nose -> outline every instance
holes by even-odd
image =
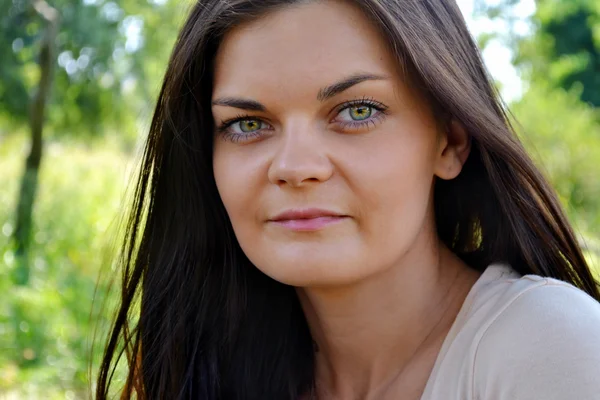
[[[328,154],[321,132],[315,129],[308,128],[308,124],[296,124],[295,127],[290,127],[284,131],[276,153],[268,169],[268,178],[271,183],[281,186],[286,185],[293,187],[299,187],[313,183],[326,182],[332,175],[334,169]]]

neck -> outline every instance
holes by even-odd
[[[414,375],[422,375],[421,380],[424,387],[440,347],[470,288],[479,275],[464,264],[442,245],[436,244],[433,252],[418,245],[413,247],[403,260],[379,275],[370,277],[356,284],[331,288],[304,288],[297,290],[318,350],[316,357],[316,379],[318,392],[328,398],[368,398],[372,396],[380,398],[387,388],[394,387],[401,381],[415,382],[420,379]],[[422,254],[430,254],[425,260]]]

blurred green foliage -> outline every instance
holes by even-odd
[[[600,232],[600,170],[598,164],[600,160],[600,111],[579,100],[580,93],[577,89],[568,92],[541,84],[531,85],[522,99],[512,104],[512,110],[518,119],[517,128],[525,145],[558,191],[571,219],[581,231],[592,233],[597,236]]]
[[[88,364],[98,365],[102,342],[91,348],[95,332],[101,339],[109,325],[115,293],[107,297],[109,280],[103,279],[95,291],[99,272],[105,278],[119,277],[113,267],[125,190],[137,157],[133,145],[148,123],[152,102],[157,92],[169,52],[187,5],[175,1],[104,0],[58,0],[51,2],[61,13],[56,75],[46,127],[46,151],[41,170],[40,186],[34,211],[34,227],[31,257],[33,268],[29,285],[17,287],[7,278],[16,266],[11,241],[19,181],[27,148],[27,107],[39,73],[36,61],[40,26],[24,0],[0,3],[0,51],[3,55],[0,73],[0,294],[0,398],[65,399],[87,398],[90,384]],[[534,29],[528,37],[505,31],[508,45],[517,50],[515,60],[528,85],[523,97],[512,105],[520,136],[556,189],[584,242],[591,262],[598,267],[600,251],[600,118],[597,99],[600,94],[598,55],[600,51],[600,3],[592,0],[539,0],[539,8],[530,22]],[[517,0],[507,0],[485,10],[491,18],[510,19],[509,12]]]
[[[486,43],[493,39],[498,39],[516,50],[513,61],[528,82],[563,89],[567,91],[576,90],[581,101],[600,108],[600,0],[537,0],[535,13],[528,22],[532,30],[522,29],[524,21],[514,11],[522,0],[498,0],[490,2],[486,0],[474,0],[478,14],[484,15],[493,20],[502,20],[506,29],[488,33],[481,38],[480,42]]]
[[[547,0],[538,2],[536,17],[539,28],[531,39],[523,42],[521,53],[531,55],[516,61],[529,66],[531,77],[544,81],[549,81],[558,87],[568,90],[577,88],[581,100],[596,107],[600,107],[600,29],[600,2],[591,0],[573,0],[566,2],[551,1]],[[545,54],[545,57],[535,57],[536,54]]]
[[[591,257],[595,260],[600,252],[600,169],[597,165],[600,161],[600,2],[596,0],[536,0],[534,14],[524,21],[516,11],[522,0],[501,0],[497,1],[475,0],[476,14],[485,16],[493,21],[503,21],[502,29],[486,33],[479,38],[480,45],[484,47],[494,39],[513,49],[513,62],[525,83],[525,94],[510,107],[518,119],[517,129],[527,147],[558,192],[571,220],[581,235]]]
[[[105,276],[111,276],[111,259],[114,255],[114,238],[118,228],[118,217],[122,207],[122,196],[131,163],[131,155],[105,140],[99,146],[67,141],[57,141],[48,144],[46,166],[42,169],[40,190],[34,216],[36,223],[32,248],[33,271],[30,285],[23,287],[13,286],[8,277],[15,264],[9,239],[13,227],[11,218],[25,146],[24,135],[5,138],[0,148],[0,216],[0,292],[3,300],[0,305],[0,395],[14,391],[33,399],[64,399],[69,392],[76,398],[84,398],[84,392],[88,384],[88,366],[92,355],[97,364],[99,353],[91,354],[90,347],[95,326],[106,327],[111,316],[100,311],[108,283],[107,279],[101,282],[95,309],[91,320],[92,302],[99,273],[103,267]]]
[[[57,47],[56,70],[45,130],[55,135],[72,136],[101,135],[108,129],[115,129],[131,139],[131,132],[135,132],[135,123],[140,113],[146,113],[158,88],[170,49],[189,2],[122,0],[115,1],[93,0],[55,0],[50,3],[59,13],[59,31],[55,43]],[[0,67],[0,109],[15,128],[25,124],[28,118],[28,101],[39,77],[38,59],[39,41],[45,24],[34,11],[29,0],[0,1],[0,51],[3,57]]]
[[[89,385],[88,365],[98,365],[102,342],[92,351],[92,341],[97,328],[99,338],[106,333],[115,297],[106,298],[110,278],[118,276],[110,269],[117,250],[114,245],[126,179],[132,175],[125,169],[131,162],[135,142],[148,121],[172,45],[190,2],[121,0],[49,0],[47,4],[58,11],[60,25],[55,43],[57,50],[55,73],[44,126],[46,149],[41,168],[34,212],[33,242],[29,256],[32,265],[31,280],[27,286],[15,286],[10,278],[16,267],[13,243],[10,238],[15,228],[15,213],[19,183],[23,172],[23,162],[27,154],[30,104],[40,77],[39,54],[45,23],[34,10],[32,0],[14,0],[0,2],[0,113],[0,290],[3,300],[0,304],[0,397],[42,399],[86,398]],[[96,283],[103,267],[104,271],[96,293]]]

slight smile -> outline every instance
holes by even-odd
[[[289,210],[279,214],[273,218],[268,220],[269,222],[294,231],[307,232],[320,230],[324,228],[340,222],[350,217],[349,216],[328,210],[318,209],[312,208],[314,209],[297,209]]]

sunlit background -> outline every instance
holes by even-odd
[[[113,269],[115,238],[123,208],[125,189],[138,160],[140,144],[150,121],[152,108],[171,47],[190,2],[166,0],[2,0],[0,8],[0,399],[88,399],[90,362],[96,369],[101,349],[90,349],[96,326],[100,338],[106,331],[115,297],[106,295],[109,280],[104,279],[94,294],[99,273],[108,278],[117,274]],[[600,253],[600,22],[600,0],[458,0],[459,5],[484,54],[485,62],[518,120],[519,134],[558,192],[592,263],[597,266]],[[106,298],[108,307],[100,307]],[[97,299],[92,313],[92,299]]]

